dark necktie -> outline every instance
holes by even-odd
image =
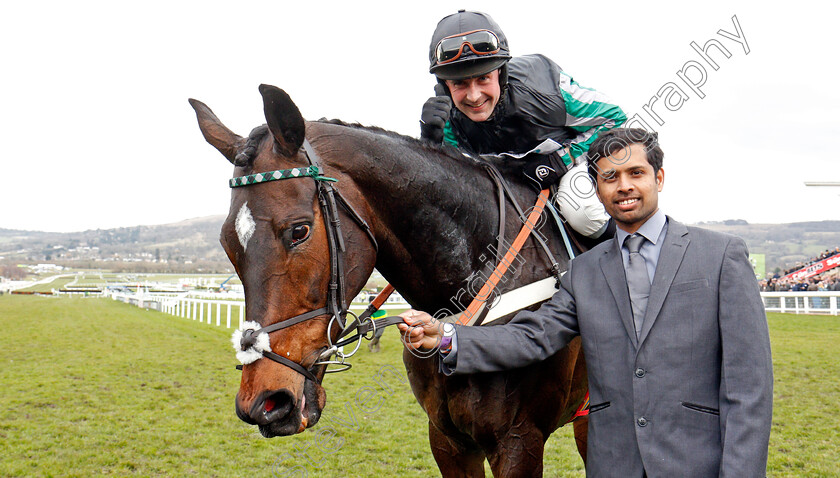
[[[643,236],[636,234],[628,236],[625,240],[625,245],[629,251],[629,261],[626,273],[637,339],[639,338],[641,329],[643,322],[651,287],[650,281],[644,257],[639,252],[642,245],[645,240]]]

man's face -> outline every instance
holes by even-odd
[[[628,148],[618,150],[609,157],[598,159],[597,194],[607,212],[616,222],[617,226],[630,233],[634,233],[646,220],[658,210],[658,194],[662,189],[664,181],[664,171],[660,168],[658,172],[653,172],[653,167],[648,163],[644,146],[639,144],[633,144]]]
[[[454,105],[473,122],[484,122],[492,115],[494,109],[500,98],[501,92],[499,81],[499,69],[478,77],[459,80],[446,80]]]

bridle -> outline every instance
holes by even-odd
[[[351,365],[344,360],[355,354],[361,343],[361,338],[372,339],[378,327],[395,324],[401,321],[398,317],[374,320],[369,317],[374,312],[370,309],[358,317],[347,308],[344,268],[345,245],[338,209],[339,204],[368,236],[377,253],[378,245],[374,235],[367,223],[332,185],[336,179],[323,176],[319,163],[320,159],[308,141],[304,138],[303,149],[309,166],[305,167],[271,171],[233,178],[228,181],[231,188],[243,187],[272,181],[310,177],[315,181],[318,200],[324,218],[330,262],[330,274],[326,303],[323,307],[283,320],[265,327],[250,321],[234,333],[234,346],[239,352],[251,353],[252,360],[239,359],[244,365],[264,357],[290,368],[316,383],[322,382],[311,369],[323,365],[325,373],[338,372],[349,369]],[[309,369],[270,350],[267,338],[269,334],[325,315],[330,317],[326,334],[328,346]],[[336,322],[341,329],[336,341],[332,340],[332,327]],[[344,353],[342,346],[358,342],[352,353]],[[354,316],[353,322],[348,326],[344,318],[349,314]],[[329,364],[340,365],[337,370],[325,370]],[[334,354],[338,360],[330,360]],[[347,337],[355,330],[355,335]]]

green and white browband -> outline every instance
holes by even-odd
[[[318,166],[312,165],[306,167],[277,170],[260,173],[232,178],[229,181],[229,187],[232,188],[285,179],[305,177],[311,177],[317,181],[322,181],[337,182],[337,179],[321,176]]]

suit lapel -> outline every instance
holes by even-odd
[[[669,218],[668,229],[660,253],[653,281],[640,337],[639,344],[643,343],[657,318],[669,291],[683,258],[689,243],[688,230],[684,225]]]
[[[617,240],[613,240],[613,246],[608,249],[600,259],[600,265],[605,276],[608,285],[619,311],[620,319],[625,328],[628,335],[633,343],[634,347],[638,347],[626,279],[623,263]]]

